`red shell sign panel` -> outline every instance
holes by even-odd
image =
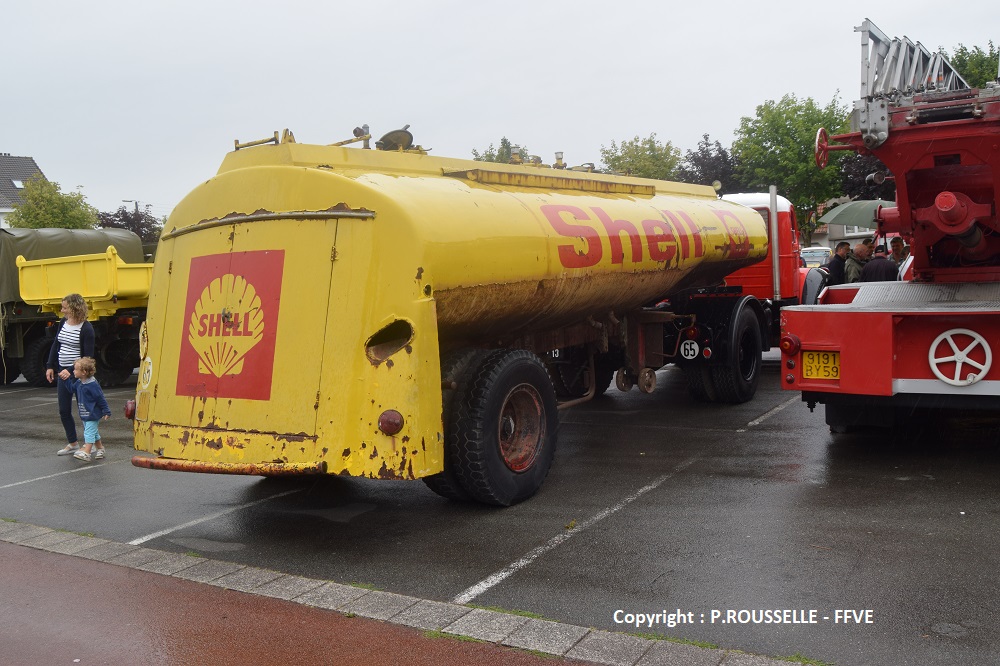
[[[266,400],[270,399],[284,255],[282,250],[226,253],[192,258],[183,324],[176,394],[190,396]]]

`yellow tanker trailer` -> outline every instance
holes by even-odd
[[[614,375],[619,389],[653,391],[655,370],[672,361],[684,367],[693,392],[701,398],[732,402],[749,400],[756,388],[768,316],[759,302],[721,285],[726,274],[765,257],[768,232],[759,213],[718,199],[711,188],[537,165],[510,165],[430,157],[402,129],[385,136],[376,149],[298,144],[291,135],[235,146],[215,176],[198,187],[174,209],[161,236],[153,272],[134,415],[135,448],[158,455],[133,457],[133,464],[154,469],[265,475],[324,473],[388,479],[421,479],[442,496],[507,506],[533,495],[549,471],[556,441],[558,408],[604,393]]]

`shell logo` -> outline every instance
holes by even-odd
[[[192,258],[181,338],[176,394],[189,396],[265,400],[270,398],[284,258],[282,250],[258,251],[212,255]]]
[[[261,341],[265,327],[261,301],[254,287],[243,277],[228,273],[211,282],[203,291],[192,312],[188,330],[188,340],[199,355],[199,372],[220,377],[227,374],[242,374],[244,358],[251,349]]]

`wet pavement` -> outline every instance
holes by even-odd
[[[715,646],[709,653],[738,650],[770,656],[795,655],[840,666],[995,664],[1000,624],[990,573],[1000,566],[1000,427],[983,419],[932,419],[904,429],[833,436],[824,425],[822,411],[810,412],[794,395],[779,390],[776,364],[767,365],[757,399],[742,406],[712,406],[690,400],[676,371],[662,371],[654,395],[617,393],[561,413],[560,440],[553,469],[537,497],[503,511],[442,500],[418,482],[385,482],[336,478],[295,482],[148,471],[132,467],[129,425],[118,416],[103,426],[109,459],[87,466],[55,456],[60,430],[52,394],[17,384],[0,389],[0,517],[180,556],[187,555],[453,605],[475,605],[531,614],[570,626],[608,632],[645,634]],[[761,610],[817,611],[818,623],[712,622],[712,612]],[[694,623],[637,627],[616,620],[616,612],[676,611],[696,614]],[[871,622],[843,622],[837,611],[871,611]],[[108,400],[122,402],[133,390],[124,387]]]

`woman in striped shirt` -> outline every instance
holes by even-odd
[[[57,455],[69,455],[79,449],[75,419],[72,409],[73,392],[69,387],[68,380],[72,378],[74,362],[82,357],[94,357],[95,339],[94,328],[87,319],[88,309],[82,295],[74,293],[69,295],[62,300],[61,309],[63,316],[57,326],[56,338],[50,350],[46,375],[47,381],[52,382],[58,377],[57,393],[60,418],[64,427],[68,443],[65,447],[57,451]]]

